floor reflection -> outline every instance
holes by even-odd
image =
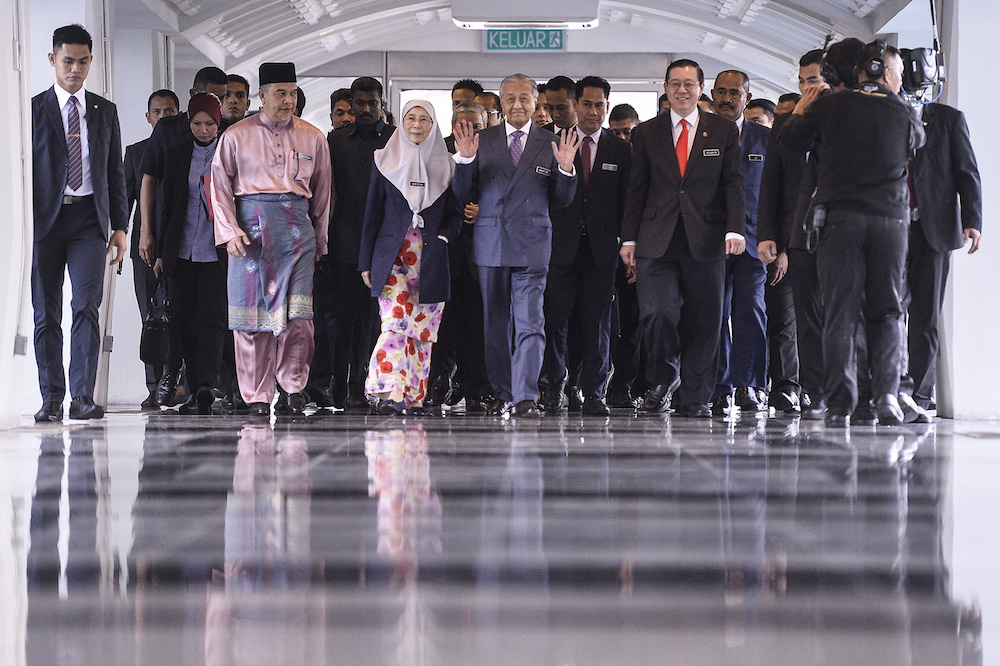
[[[805,423],[772,420],[700,423],[614,416],[608,421],[551,417],[528,429],[497,420],[455,417],[414,421],[328,415],[271,423],[246,423],[229,418],[114,417],[100,425],[21,432],[18,451],[33,441],[38,452],[29,512],[4,512],[29,538],[0,562],[24,561],[25,626],[22,656],[32,664],[433,664],[634,663],[699,664],[982,664],[979,613],[949,599],[951,426],[945,425],[832,433]],[[2,580],[19,581],[14,568]]]

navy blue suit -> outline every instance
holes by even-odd
[[[34,245],[32,268],[32,300],[34,311],[34,344],[43,402],[63,402],[66,390],[62,356],[63,342],[61,323],[64,274],[68,266],[72,287],[71,357],[69,371],[71,397],[93,397],[100,349],[98,310],[101,302],[109,229],[126,231],[128,214],[119,124],[115,104],[87,91],[82,112],[87,124],[90,174],[94,195],[67,205],[63,199],[68,177],[68,156],[66,132],[54,87],[32,98],[33,197]]]
[[[757,214],[761,177],[771,129],[744,119],[740,139],[741,157],[745,178],[746,206],[746,249],[743,254],[727,257],[723,319],[719,357],[719,375],[716,396],[728,394],[734,386],[763,388],[766,384],[767,354],[766,320],[764,294],[766,271],[757,254]],[[731,331],[728,322],[731,317]]]
[[[480,131],[478,153],[471,164],[457,165],[452,185],[459,202],[478,201],[480,207],[473,238],[475,260],[480,269],[484,306],[485,349],[488,375],[496,396],[502,400],[512,401],[536,400],[545,344],[543,298],[551,251],[552,227],[548,208],[562,209],[571,203],[576,191],[577,177],[561,174],[551,146],[558,138],[552,133],[530,124],[521,129],[527,132],[523,152],[516,169],[510,158],[505,123]]]
[[[358,272],[370,271],[371,295],[376,298],[383,290],[411,225],[412,213],[405,196],[373,166],[360,241]],[[454,193],[448,189],[419,214],[425,222],[421,232],[423,242],[419,274],[419,303],[437,303],[449,300],[451,286],[448,246],[459,234],[464,217]],[[444,236],[448,242],[437,237]]]

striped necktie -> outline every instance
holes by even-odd
[[[83,168],[80,119],[75,96],[71,96],[67,102],[68,120],[67,148],[69,160],[68,167],[68,187],[73,190],[78,190],[83,184]]]
[[[511,135],[510,154],[514,167],[517,168],[523,152],[523,147],[521,143],[521,138],[525,133],[519,130],[515,130]]]

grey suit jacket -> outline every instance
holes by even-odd
[[[478,201],[480,208],[474,231],[474,253],[476,263],[481,266],[547,266],[550,260],[552,229],[548,208],[563,209],[571,203],[576,192],[577,177],[560,173],[551,145],[559,140],[554,134],[537,127],[530,128],[519,164],[515,170],[508,150],[505,123],[479,132],[479,151],[472,163],[457,166],[452,186],[459,202]]]
[[[32,98],[33,201],[34,239],[39,241],[50,232],[59,212],[68,177],[68,157],[65,131],[54,87]],[[116,106],[106,99],[88,91],[86,95],[86,112],[91,180],[93,185],[95,207],[102,226],[104,238],[108,239],[108,225],[114,230],[127,230],[128,214],[120,132]]]

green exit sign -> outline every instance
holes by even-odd
[[[485,51],[489,52],[502,51],[565,51],[565,31],[556,29],[488,29],[484,34]]]

